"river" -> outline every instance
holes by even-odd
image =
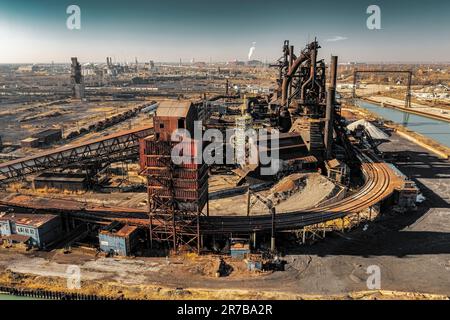
[[[442,121],[418,115],[412,114],[398,110],[386,107],[382,107],[379,105],[360,100],[357,100],[356,104],[360,107],[372,112],[386,120],[390,120],[422,135],[432,139],[437,142],[445,146],[450,147],[450,122]]]
[[[7,294],[4,294],[0,293],[0,300],[41,300],[41,299],[29,297],[16,296]]]

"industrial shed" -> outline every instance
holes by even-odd
[[[61,221],[59,216],[48,214],[23,214],[0,212],[0,236],[4,239],[11,239],[13,240],[18,237],[13,235],[25,236],[20,238],[25,239],[24,237],[29,237],[29,243],[40,248],[45,248],[60,238],[62,231]]]
[[[45,172],[33,178],[33,185],[34,189],[42,189],[46,188],[51,189],[56,189],[73,191],[84,190],[88,187],[88,180],[86,174],[78,173],[65,173],[49,172]]]
[[[131,255],[138,241],[138,228],[135,226],[124,225],[118,222],[113,222],[102,230],[100,231],[99,236],[100,249],[104,252],[123,256],[127,256]]]
[[[194,121],[198,119],[197,111],[190,101],[162,101],[159,105],[155,115],[153,119],[156,136],[157,139],[161,139],[166,141],[170,141],[170,137],[173,131],[177,129],[185,129],[189,131],[192,138],[194,131]]]

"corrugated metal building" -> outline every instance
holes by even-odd
[[[114,222],[99,232],[99,237],[100,249],[107,253],[113,253],[117,255],[126,256],[131,255],[138,241],[138,228],[135,226],[124,225],[118,222]]]
[[[19,235],[29,237],[29,243],[40,248],[45,248],[60,237],[62,232],[61,220],[59,216],[48,214],[28,214],[8,213],[2,212],[0,215],[0,234],[4,240],[8,240],[8,238],[14,235]]]
[[[162,101],[159,105],[155,115],[153,119],[154,125],[155,137],[157,140],[170,141],[172,132],[178,129],[185,129],[189,131],[192,138],[194,131],[194,121],[198,119],[197,110],[190,101]]]
[[[52,128],[37,133],[31,136],[35,138],[39,139],[40,144],[43,145],[50,144],[58,141],[62,139],[62,130],[58,128]]]
[[[203,147],[202,143],[186,137],[182,142],[171,142],[171,133],[177,129],[187,129],[193,137],[194,123],[197,116],[196,109],[190,101],[176,101],[170,102],[166,101],[161,103],[154,118],[155,136],[142,139],[140,146],[140,161],[142,173],[148,177],[148,191],[150,195],[165,199],[174,198],[178,204],[178,209],[197,211],[201,211],[207,201],[208,183],[208,172],[206,163],[195,163],[195,156],[202,153]],[[183,159],[182,163],[174,163],[172,156],[172,150],[176,145]]]
[[[35,148],[39,146],[39,139],[31,137],[21,140],[21,145],[22,147]]]

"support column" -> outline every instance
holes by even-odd
[[[405,106],[406,108],[410,108],[411,106],[411,90],[412,78],[412,74],[411,70],[408,74],[407,92],[406,97],[406,101]]]
[[[201,249],[201,245],[200,241],[201,243],[200,226],[200,213],[198,213],[197,216],[197,253],[200,254]]]
[[[175,217],[175,213],[172,209],[172,216],[173,232],[173,248],[176,253],[177,249],[177,241],[176,236],[177,238],[176,227]]]
[[[250,187],[248,184],[247,191],[247,216],[251,215],[250,214],[250,201],[251,197],[250,192]]]
[[[294,60],[293,58],[294,54],[294,46],[291,45],[289,48],[289,66],[288,70],[289,72],[293,64]],[[292,94],[293,82],[291,79],[288,90],[287,104],[289,107],[290,101],[291,96]]]
[[[331,56],[330,73],[330,80],[329,87],[327,92],[326,109],[325,134],[324,140],[326,148],[326,158],[331,160],[332,156],[332,151],[333,135],[334,123],[335,101],[336,84],[337,74],[337,62],[338,64],[337,56]]]
[[[272,219],[272,223],[271,240],[271,252],[274,253],[276,249],[275,242],[275,217],[276,211],[274,207],[271,208]]]

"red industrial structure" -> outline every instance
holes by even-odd
[[[197,118],[197,112],[195,106],[190,102],[161,102],[153,119],[154,129],[154,135],[142,139],[140,143],[140,156],[141,174],[147,177],[150,227],[150,242],[153,247],[153,241],[172,242],[174,250],[182,246],[200,249],[201,245],[200,236],[200,216],[204,207],[208,200],[208,169],[205,163],[196,163],[196,154],[202,152],[202,143],[184,135],[181,141],[173,141],[172,134],[178,129],[185,129],[193,137],[194,122]],[[181,151],[179,155],[183,157],[180,164],[172,158],[172,151],[177,149]]]

